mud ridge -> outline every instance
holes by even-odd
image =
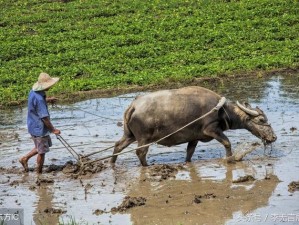
[[[47,207],[44,211],[45,213],[54,214],[63,214],[67,212],[66,210],[59,209],[50,207],[48,209]]]
[[[254,177],[250,175],[245,175],[247,176],[240,177],[236,180],[232,181],[232,183],[239,183],[251,181],[254,181],[256,179]]]
[[[45,170],[46,173],[58,172],[62,172],[62,173],[67,175],[70,177],[75,179],[80,178],[84,178],[84,176],[89,176],[93,174],[98,173],[107,168],[107,167],[104,163],[100,162],[97,162],[95,163],[82,166],[72,161],[68,161],[63,165],[56,165],[52,164],[48,166]]]
[[[53,184],[54,183],[54,179],[49,177],[38,177],[36,181],[36,185],[39,186],[42,184]]]
[[[120,212],[124,212],[128,209],[139,206],[145,205],[146,199],[147,198],[141,197],[134,197],[126,196],[120,206],[116,207],[113,207],[111,210],[111,212],[115,213]]]

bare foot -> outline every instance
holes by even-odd
[[[19,161],[23,167],[24,168],[24,172],[29,172],[28,164],[27,160],[23,157],[24,158],[20,158]]]

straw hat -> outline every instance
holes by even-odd
[[[38,81],[33,85],[32,90],[35,91],[42,91],[47,89],[51,87],[57,82],[58,82],[59,78],[55,77],[56,78],[52,78],[46,73],[40,73],[39,78],[38,76]]]

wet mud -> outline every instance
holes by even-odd
[[[250,175],[248,175],[240,177],[236,180],[231,181],[234,183],[239,183],[251,181],[254,181],[256,179],[254,177]]]
[[[55,214],[61,214],[66,213],[66,211],[61,209],[53,208],[47,208],[43,211],[46,213]]]
[[[292,181],[288,186],[289,190],[288,188],[289,192],[299,191],[299,181]]]
[[[146,201],[147,200],[143,197],[136,197],[126,196],[120,206],[117,207],[113,207],[111,210],[111,212],[115,213],[120,212],[124,212],[131,208],[139,206],[141,206],[145,205]]]
[[[180,168],[184,168],[183,167],[179,165],[177,166],[169,165],[165,164],[167,165],[155,165],[150,168],[149,173],[149,177],[145,179],[152,180],[160,181],[172,178],[175,178],[175,176]]]
[[[115,165],[111,166],[107,159],[91,165],[82,167],[56,138],[52,137],[53,146],[47,155],[43,175],[38,175],[35,171],[36,158],[32,158],[29,162],[30,173],[25,173],[17,160],[31,150],[33,143],[26,131],[26,108],[0,112],[0,156],[0,207],[24,208],[25,224],[57,224],[62,223],[67,224],[74,220],[80,224],[214,224],[299,224],[299,210],[298,200],[299,196],[298,186],[299,149],[296,144],[299,140],[299,75],[285,76],[278,76],[244,80],[239,79],[209,87],[230,100],[248,101],[253,106],[259,106],[266,114],[278,138],[274,144],[265,148],[260,140],[244,130],[228,131],[226,133],[232,143],[233,153],[243,160],[233,163],[228,163],[223,159],[225,151],[222,145],[215,141],[198,144],[191,163],[184,163],[186,152],[186,145],[167,147],[156,145],[151,146],[147,156],[150,166],[141,168],[137,155],[132,152],[119,156]],[[62,135],[80,155],[85,155],[111,146],[122,137],[123,113],[132,100],[141,93],[132,93],[116,97],[93,99],[68,105],[61,105],[49,108],[54,125],[62,131]],[[113,148],[97,155],[90,156],[89,160],[112,155]],[[132,148],[137,146],[132,143]]]

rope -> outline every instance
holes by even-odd
[[[110,120],[116,120],[108,117],[100,116],[96,114],[90,112],[79,108],[77,107],[72,107],[75,109],[83,112],[97,117],[100,118]]]
[[[71,107],[73,108],[65,108],[69,110],[75,110],[73,109],[80,111],[85,112],[83,113],[89,114],[95,116],[99,118],[110,120],[116,120],[108,117],[100,116],[94,113],[92,113],[86,110],[84,110],[78,107],[74,106]],[[63,108],[58,106],[57,104],[53,104],[52,107],[60,110],[63,110]]]
[[[114,145],[111,146],[106,148],[92,153],[82,156],[82,158],[85,158],[95,154],[97,154],[101,152],[105,151],[114,147]]]

